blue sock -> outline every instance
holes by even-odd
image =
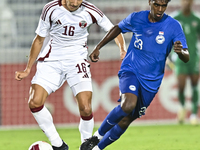
[[[108,131],[98,145],[98,146],[100,149],[104,149],[104,148],[112,143],[118,139],[119,139],[119,138],[126,130],[127,129],[123,129],[117,124],[109,131]]]
[[[99,129],[98,130],[99,134],[102,136],[104,136],[106,133],[108,131],[114,126],[123,118],[128,115],[128,114],[123,111],[120,105],[119,105],[113,109],[107,116],[102,123]]]

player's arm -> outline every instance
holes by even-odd
[[[15,79],[19,81],[28,76],[30,72],[32,67],[36,60],[41,50],[45,37],[42,37],[38,35],[37,34],[33,41],[30,52],[29,57],[27,64],[27,65],[24,71],[16,71],[15,75]]]
[[[183,49],[182,47],[183,47],[181,42],[180,41],[176,41],[174,44],[174,52],[176,52],[177,53],[179,58],[184,62],[185,62],[185,63],[189,61],[190,57],[189,59],[189,53],[187,49]]]
[[[43,45],[43,44],[45,37],[42,37],[38,35],[37,34],[33,41],[31,48],[28,62],[25,70],[31,70],[32,67],[40,52]]]
[[[100,27],[104,29],[104,31],[109,32],[111,29],[112,27],[113,29],[113,25],[109,19],[104,15],[103,16],[103,17],[97,13],[96,13],[92,11],[91,13],[92,13],[95,18],[97,22],[96,22]],[[114,38],[115,42],[119,48],[120,50],[120,57],[123,61],[124,56],[125,58],[126,52],[126,47],[124,38],[122,34],[118,34],[120,35],[116,36],[116,38]]]
[[[97,62],[99,59],[99,54],[100,54],[99,50],[105,45],[117,37],[121,32],[121,29],[117,26],[119,25],[115,25],[111,30],[107,32],[107,33],[103,38],[97,45],[94,49],[89,56],[92,62]]]
[[[126,46],[124,38],[121,32],[115,39],[114,39],[116,44],[117,44],[120,49],[120,56],[121,60],[123,60],[126,54],[127,50],[126,51]]]

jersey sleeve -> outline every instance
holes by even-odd
[[[37,29],[36,29],[35,33],[42,37],[46,37],[48,35],[50,26],[49,23],[48,23],[44,21],[40,18]]]
[[[174,34],[173,43],[177,41],[180,41],[182,43],[183,47],[183,49],[188,49],[187,43],[184,32],[181,25],[177,20],[176,22],[173,27],[174,27],[174,31],[173,34],[174,32],[173,36]]]
[[[131,32],[132,32],[132,27],[133,29],[131,22],[134,16],[134,13],[130,14],[127,18],[123,19],[121,22],[120,21],[118,25],[122,32],[122,33]]]
[[[48,36],[51,25],[51,16],[54,10],[56,5],[57,5],[57,2],[53,2],[46,4],[43,8],[42,13],[40,17],[38,25],[36,30],[35,33],[42,37],[44,37]]]
[[[93,23],[95,23],[100,26],[103,30],[107,32],[108,31],[114,26],[111,22],[105,15],[101,10],[94,5],[86,1],[83,1],[82,5],[86,8],[86,10],[90,15],[93,21]]]
[[[109,31],[113,26],[114,26],[108,18],[104,15],[104,16],[97,21],[97,24],[103,29],[104,29],[105,32]]]

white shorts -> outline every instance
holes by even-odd
[[[89,62],[85,59],[77,61],[75,60],[71,60],[51,61],[38,61],[37,65],[37,69],[36,73],[31,82],[33,84],[37,84],[43,87],[48,93],[49,94],[56,91],[58,89],[62,86],[65,81],[67,81],[73,92],[74,96],[76,96],[79,92],[86,91],[92,91],[91,76],[90,70],[90,66]]]

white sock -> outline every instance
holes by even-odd
[[[86,139],[90,138],[92,136],[94,125],[94,119],[93,118],[90,120],[83,120],[81,117],[80,120],[79,129],[81,136],[81,142],[83,143],[85,140]]]
[[[97,136],[99,140],[100,140],[104,137],[100,135],[98,131],[98,129],[94,134],[94,136]]]
[[[62,144],[63,143],[62,140],[59,135],[53,123],[53,119],[52,116],[46,107],[45,106],[38,112],[32,113],[35,119],[40,127],[46,135],[53,146],[60,147]]]

